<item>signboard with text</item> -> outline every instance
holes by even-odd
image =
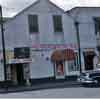
[[[65,48],[63,49],[71,48],[75,49],[74,48],[76,49],[77,48],[77,44],[33,44],[32,47],[33,48],[39,49],[37,48],[42,49],[46,48],[49,49],[56,49],[56,48],[60,49]]]

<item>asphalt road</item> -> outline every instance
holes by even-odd
[[[53,89],[49,89],[36,91],[22,92],[11,93],[5,94],[0,94],[0,98],[100,98],[100,88],[87,88],[81,87],[78,87],[74,88],[67,88]]]

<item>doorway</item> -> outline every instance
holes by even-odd
[[[94,52],[87,52],[89,53],[85,52],[84,55],[85,66],[85,70],[93,70],[94,69],[93,62],[94,56]]]
[[[16,71],[17,81],[18,85],[24,85],[25,81],[24,83],[24,75],[23,68],[23,64],[16,64]]]
[[[55,64],[55,75],[56,79],[64,79],[65,77],[64,62],[62,61],[57,61]]]

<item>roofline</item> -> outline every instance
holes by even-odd
[[[78,7],[74,7],[71,9],[64,12],[67,13],[71,12],[76,9],[87,8],[100,8],[100,7],[90,6],[91,7],[87,6],[76,6]]]
[[[53,2],[49,0],[50,3],[56,7],[63,12],[65,12],[64,9],[63,9],[57,5],[53,3]]]
[[[38,3],[40,0],[38,0],[34,2],[30,5],[22,10],[10,19],[9,20],[4,23],[6,23],[12,20],[27,10]],[[49,0],[48,0],[50,3],[56,7],[63,12],[66,12],[64,10]]]
[[[39,0],[38,0],[34,2],[30,5],[22,10],[12,17],[12,19],[9,19],[6,23],[12,20],[24,12],[28,9],[30,8],[39,2]]]

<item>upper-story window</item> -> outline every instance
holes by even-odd
[[[32,34],[33,33],[38,33],[39,32],[38,21],[38,16],[36,15],[28,15],[29,28],[29,32]]]
[[[96,17],[98,18],[94,18],[95,24],[95,33],[97,36],[98,32],[100,36],[100,18]]]
[[[62,21],[62,16],[60,15],[54,15],[53,18],[53,20],[54,32],[63,32]]]

